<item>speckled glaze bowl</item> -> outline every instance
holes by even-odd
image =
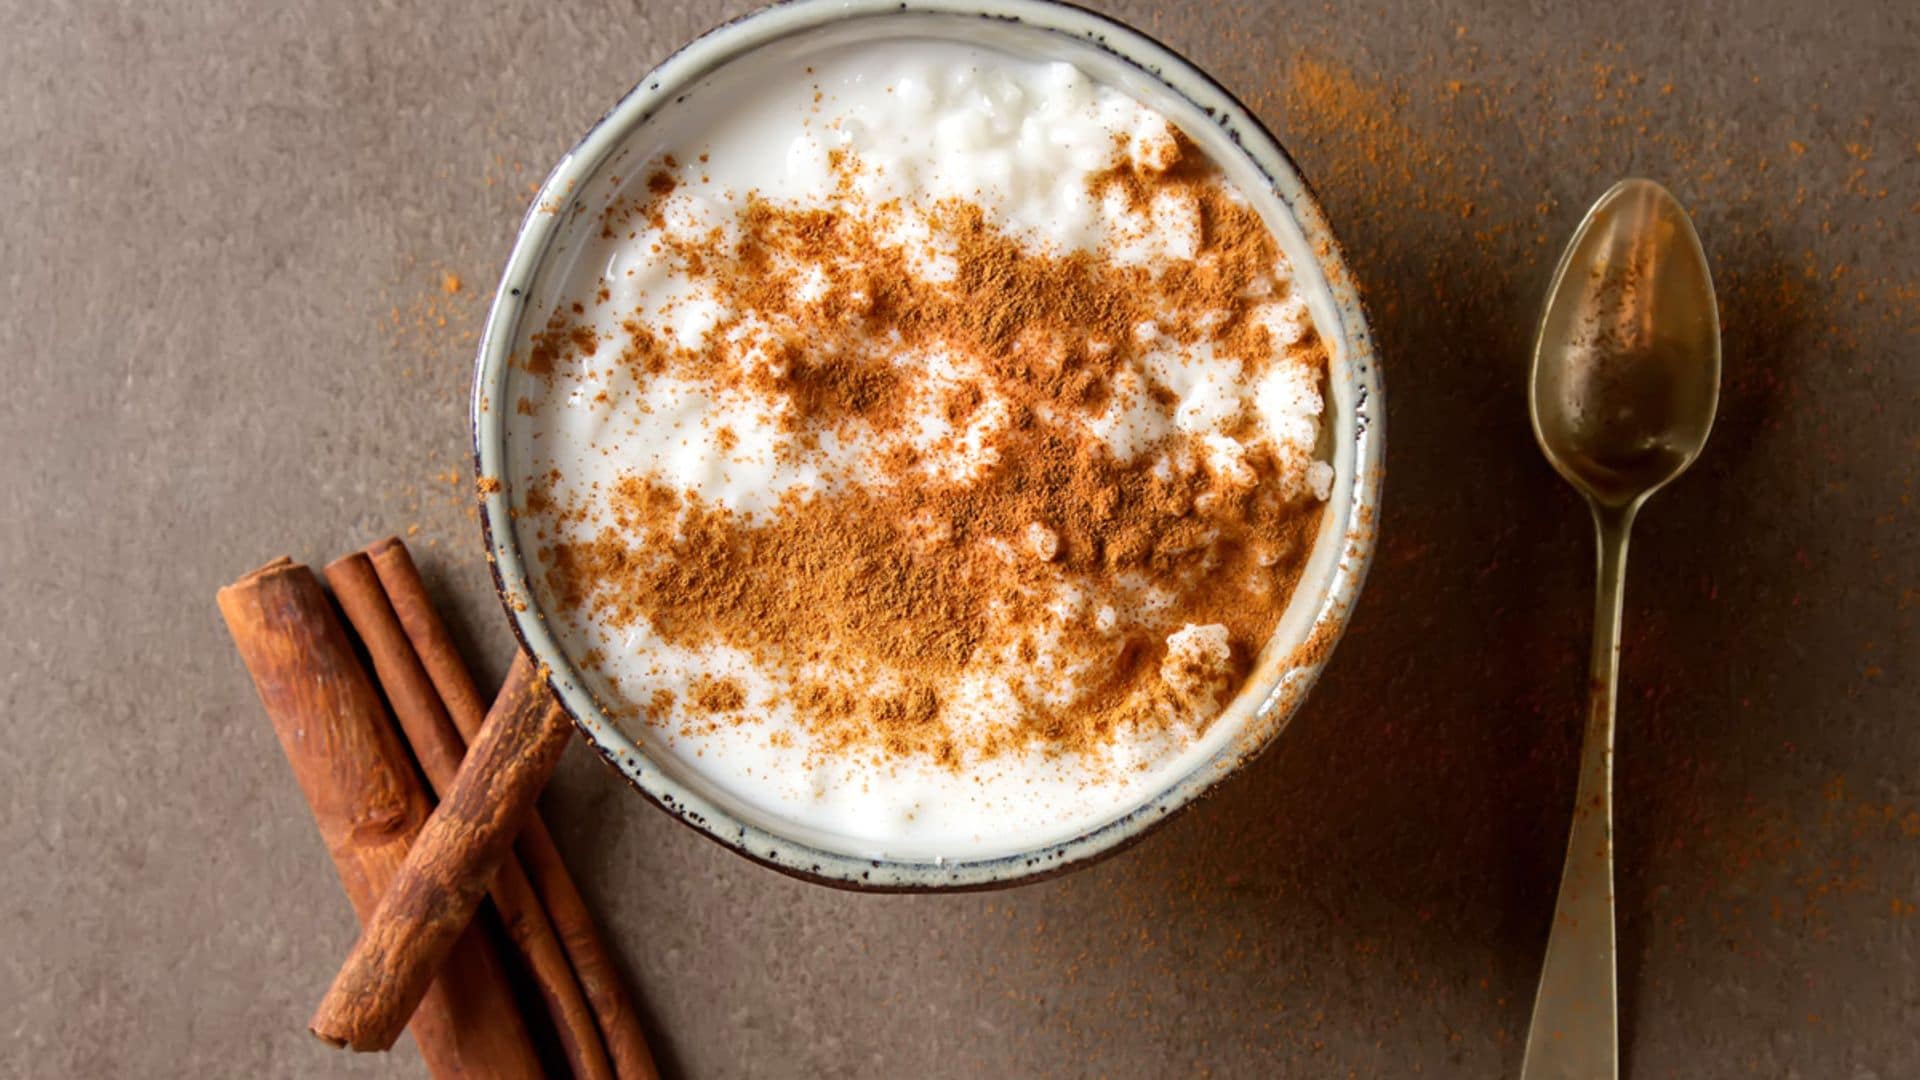
[[[510,359],[542,270],[575,240],[575,196],[644,134],[650,119],[711,73],[771,43],[816,35],[821,45],[909,36],[953,38],[1025,55],[1067,60],[1160,110],[1198,143],[1257,208],[1290,261],[1331,356],[1322,444],[1336,471],[1335,485],[1312,554],[1288,608],[1242,689],[1202,740],[1212,744],[1199,764],[1146,800],[1079,835],[1038,849],[990,858],[898,860],[851,855],[803,842],[776,822],[747,811],[617,727],[589,692],[543,619],[510,510],[513,492],[502,484],[482,484],[481,521],[498,591],[521,644],[552,671],[552,686],[588,741],[648,799],[717,842],[775,869],[836,886],[889,892],[991,888],[1027,881],[1082,866],[1143,836],[1272,744],[1316,680],[1348,620],[1370,562],[1382,475],[1382,391],[1365,313],[1319,205],[1283,149],[1243,106],[1208,76],[1158,42],[1114,20],[1050,0],[802,0],[754,13],[711,31],[672,55],[615,105],[553,170],[520,228],[480,344],[472,405],[473,443],[477,471],[482,478],[508,479]]]

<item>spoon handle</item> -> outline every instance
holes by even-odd
[[[1634,510],[1594,506],[1598,560],[1596,611],[1589,687],[1590,697],[1569,845],[1521,1071],[1522,1080],[1616,1080],[1618,1073],[1615,922],[1613,905],[1612,780],[1617,675],[1627,548]]]

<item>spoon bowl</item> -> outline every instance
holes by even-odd
[[[1663,186],[1648,180],[1632,179],[1615,184],[1588,212],[1556,270],[1537,340],[1530,385],[1531,416],[1537,440],[1556,470],[1592,500],[1613,508],[1636,503],[1684,472],[1704,446],[1717,410],[1721,360],[1717,311],[1706,257],[1686,211]]]

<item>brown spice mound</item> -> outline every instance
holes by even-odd
[[[901,208],[852,206],[844,193],[858,160],[840,157],[843,199],[801,210],[754,200],[740,216],[737,240],[664,238],[660,248],[677,273],[706,284],[727,314],[699,350],[669,348],[635,316],[622,323],[628,342],[612,363],[639,384],[663,373],[785,404],[784,422],[802,452],[827,432],[858,434],[887,449],[861,482],[784,496],[774,512],[749,516],[687,496],[645,471],[626,475],[613,491],[570,501],[534,486],[526,506],[539,511],[545,584],[562,605],[622,628],[644,623],[663,640],[686,647],[729,645],[794,678],[780,698],[807,727],[819,752],[925,756],[948,766],[1019,747],[1092,750],[1123,729],[1207,722],[1224,700],[1189,700],[1214,675],[1184,656],[1163,673],[1168,635],[1186,625],[1223,625],[1232,650],[1223,690],[1235,686],[1284,610],[1320,522],[1321,504],[1284,478],[1300,467],[1254,439],[1245,477],[1219,477],[1197,462],[1190,436],[1167,436],[1153,449],[1186,465],[1155,469],[1156,451],[1123,460],[1083,426],[1119,393],[1142,393],[1163,409],[1176,397],[1166,386],[1123,384],[1142,348],[1141,324],[1183,347],[1204,343],[1239,360],[1249,381],[1279,362],[1325,367],[1318,341],[1276,342],[1252,313],[1279,258],[1267,229],[1182,139],[1149,170],[1122,162],[1094,180],[1096,199],[1116,187],[1135,208],[1170,198],[1200,224],[1197,258],[1125,266],[1098,252],[1035,252],[962,200],[940,204],[929,220],[952,277],[933,284],[887,230]],[[534,337],[524,369],[545,378],[584,377],[599,347],[592,330],[559,316]],[[1035,678],[1013,681],[1014,715],[981,718],[952,716],[946,700],[970,668],[1018,661]],[[683,713],[736,714],[760,708],[733,681],[701,679],[677,702]],[[985,435],[977,473],[956,477],[929,464],[957,448],[966,424],[990,406],[1007,412]],[[906,424],[928,393],[956,432],[928,451],[904,437]],[[915,359],[935,350],[966,359],[976,378],[937,386]],[[608,219],[659,218],[657,206],[619,206]],[[1090,599],[1062,616],[1063,586]],[[723,428],[715,438],[730,451],[738,436]],[[676,703],[654,697],[653,721]]]
[[[695,682],[692,697],[694,703],[704,712],[734,712],[743,708],[746,703],[744,693],[738,684],[732,680],[703,677]]]

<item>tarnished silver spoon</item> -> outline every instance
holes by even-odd
[[[1587,719],[1569,846],[1522,1068],[1522,1079],[1618,1077],[1618,1057],[1611,792],[1615,702],[1626,553],[1633,519],[1647,497],[1682,473],[1702,450],[1715,417],[1720,383],[1719,322],[1706,258],[1687,214],[1669,192],[1652,181],[1633,179],[1617,183],[1594,204],[1574,236],[1556,272],[1537,337],[1530,382],[1530,407],[1535,435],[1548,460],[1589,502],[1597,530],[1598,582]]]

